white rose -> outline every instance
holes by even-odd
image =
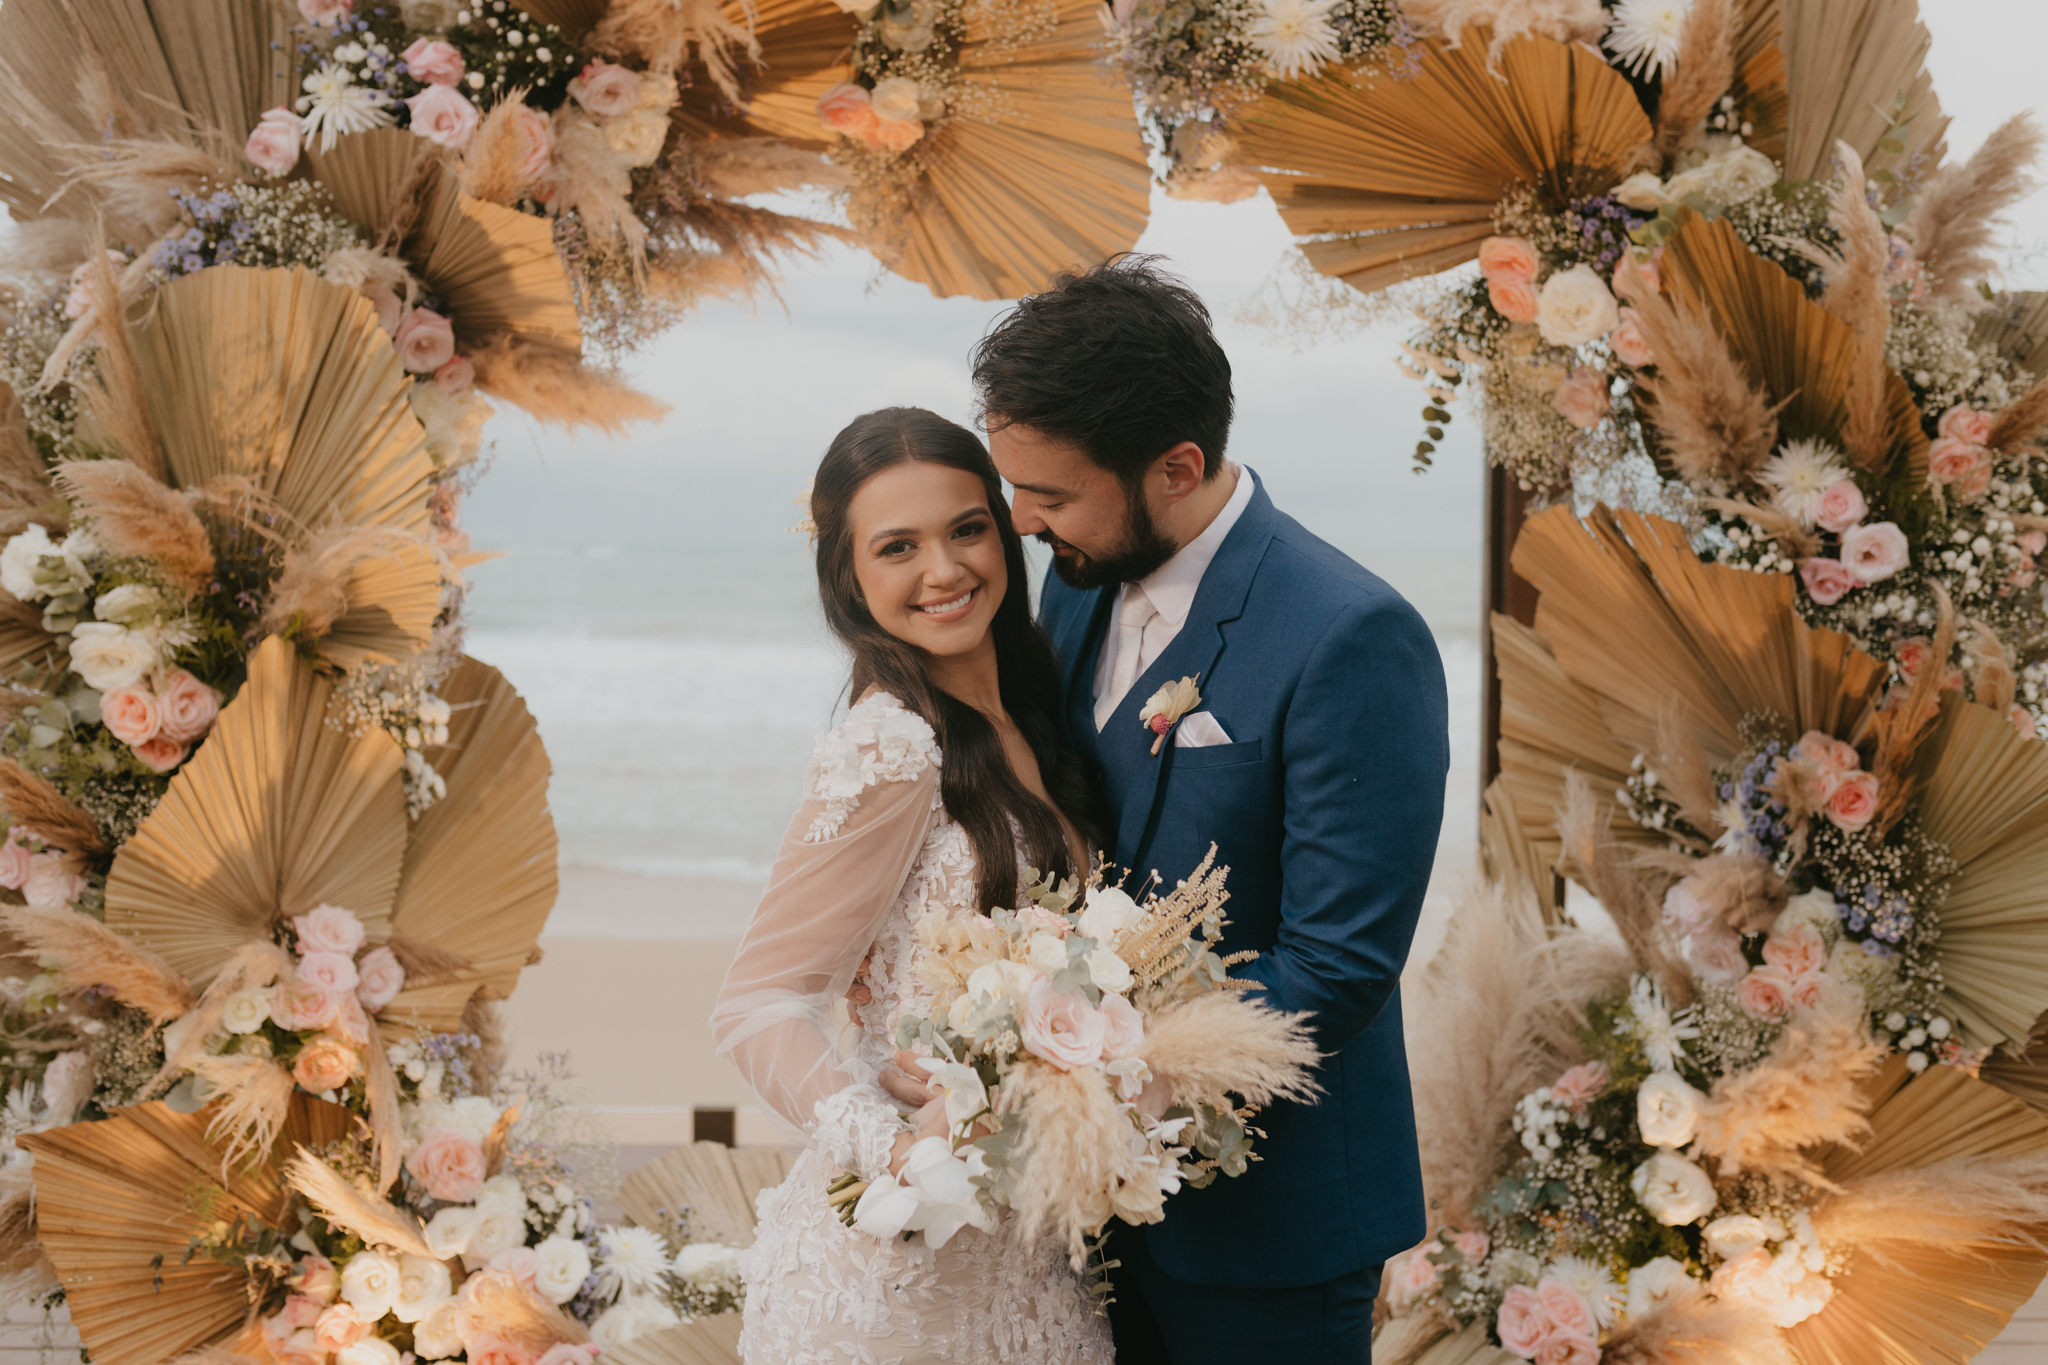
[[[373,1250],[363,1250],[350,1259],[341,1273],[341,1295],[366,1321],[374,1322],[390,1311],[397,1301],[401,1284],[400,1265],[390,1257]]]
[[[1033,934],[1028,944],[1026,956],[1029,966],[1034,970],[1050,976],[1064,969],[1068,962],[1068,952],[1065,938],[1052,933],[1041,931]]]
[[[1626,1281],[1627,1297],[1626,1311],[1630,1318],[1641,1317],[1671,1298],[1674,1294],[1687,1291],[1693,1282],[1682,1263],[1672,1258],[1660,1256],[1628,1272]]]
[[[119,625],[89,621],[74,627],[70,653],[71,666],[89,686],[103,692],[133,686],[156,664],[155,652],[141,636]]]
[[[1003,960],[985,964],[970,975],[967,982],[968,993],[978,1001],[993,1002],[1002,1001],[1014,1009],[1021,1009],[1035,974],[1024,964]]]
[[[591,1340],[603,1351],[609,1351],[636,1339],[678,1325],[681,1319],[664,1303],[649,1294],[624,1299],[598,1317],[590,1326]]]
[[[738,1283],[741,1277],[741,1252],[736,1248],[714,1243],[694,1243],[685,1246],[678,1252],[675,1263],[675,1273],[685,1280],[701,1287],[715,1288]]]
[[[478,1211],[473,1207],[451,1206],[437,1211],[424,1230],[424,1237],[430,1251],[437,1257],[445,1259],[462,1255],[467,1252],[474,1237],[479,1217]]]
[[[893,77],[878,81],[870,95],[871,106],[878,117],[897,122],[912,123],[919,122],[920,93],[916,82],[905,78]]]
[[[1702,1233],[1709,1251],[1720,1258],[1731,1259],[1762,1245],[1769,1240],[1768,1230],[1761,1219],[1747,1214],[1732,1214],[1713,1220],[1704,1226]]]
[[[1889,1003],[1899,991],[1900,983],[1892,960],[1866,954],[1855,940],[1844,937],[1835,945],[1829,957],[1826,971],[1861,992],[1870,1006],[1879,1007]]]
[[[1801,924],[1812,928],[1826,939],[1832,940],[1839,932],[1840,924],[1835,897],[1831,891],[1818,889],[1790,898],[1774,927],[1774,932],[1784,933]]]
[[[37,601],[48,595],[48,591],[36,581],[35,575],[41,558],[58,553],[44,527],[33,523],[23,532],[9,539],[4,549],[0,551],[0,583],[9,594],[24,602]]]
[[[434,1360],[445,1359],[459,1354],[465,1349],[460,1333],[460,1306],[458,1300],[450,1298],[435,1307],[414,1329],[414,1351],[421,1359]]]
[[[465,1096],[454,1101],[449,1107],[449,1125],[481,1143],[487,1138],[500,1117],[502,1110],[487,1098],[480,1096]],[[497,1177],[502,1180],[510,1180],[516,1191],[518,1183],[510,1177]]]
[[[98,620],[130,625],[154,611],[160,604],[160,597],[153,589],[137,584],[124,584],[98,596],[94,603],[94,615]]]
[[[446,466],[464,465],[481,450],[484,427],[494,409],[473,390],[450,395],[436,383],[412,384],[409,399],[412,410],[423,426],[427,447]]]
[[[1554,273],[1544,284],[1539,295],[1536,323],[1545,341],[1557,346],[1575,347],[1608,335],[1619,323],[1619,306],[1604,280],[1588,265],[1582,264]]]
[[[463,1257],[465,1266],[472,1269],[483,1265],[500,1252],[523,1245],[526,1231],[523,1211],[479,1207],[475,1228]]]
[[[1770,158],[1750,147],[1740,146],[1714,156],[1698,166],[1672,177],[1665,190],[1669,198],[1678,200],[1694,193],[1722,205],[1741,203],[1771,187],[1778,180],[1778,169]]]
[[[1649,1077],[1638,1092],[1638,1122],[1644,1141],[1652,1146],[1675,1148],[1690,1142],[1696,1134],[1702,1110],[1708,1098],[1673,1072],[1660,1071]]]
[[[1711,1180],[1699,1166],[1672,1153],[1660,1152],[1638,1167],[1631,1177],[1631,1188],[1644,1208],[1661,1223],[1671,1227],[1692,1223],[1712,1210],[1718,1199]]]
[[[1112,943],[1118,935],[1137,924],[1143,913],[1130,895],[1117,887],[1095,887],[1088,891],[1084,908],[1078,916],[1078,932],[1105,945]]]
[[[650,165],[658,158],[665,143],[669,129],[669,120],[666,113],[647,110],[638,110],[626,116],[603,120],[602,131],[606,144],[619,155],[629,167],[642,167]]]
[[[536,1249],[537,1258],[534,1275],[534,1288],[552,1303],[559,1305],[574,1297],[591,1274],[592,1264],[588,1249],[581,1241],[557,1236],[544,1239]]]
[[[1658,209],[1666,197],[1663,183],[1654,172],[1641,171],[1629,177],[1609,191],[1609,196],[1628,207],[1651,211]]]
[[[523,1217],[527,1207],[526,1196],[516,1177],[502,1173],[485,1181],[474,1201],[479,1211],[500,1210]]]
[[[440,1260],[405,1254],[400,1257],[400,1290],[392,1312],[401,1323],[419,1323],[443,1302],[452,1297],[451,1275],[448,1266]]]
[[[1106,946],[1099,946],[1088,954],[1086,962],[1093,984],[1104,991],[1121,994],[1131,987],[1133,980],[1128,964],[1114,951]]]
[[[253,1034],[269,1020],[271,991],[267,990],[243,990],[232,993],[222,1007],[221,1025],[229,1032],[235,1034]]]
[[[336,1353],[334,1358],[336,1365],[401,1365],[401,1357],[393,1344],[379,1337],[366,1335],[352,1345]]]

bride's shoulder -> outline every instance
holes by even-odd
[[[818,740],[806,785],[810,796],[827,803],[827,810],[813,826],[811,838],[829,837],[841,825],[867,789],[883,782],[914,782],[939,765],[942,757],[932,725],[889,693],[877,690],[865,695],[838,724]]]

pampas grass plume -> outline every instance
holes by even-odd
[[[1607,27],[1607,16],[1598,0],[1403,0],[1401,11],[1409,21],[1425,31],[1433,31],[1456,43],[1465,29],[1475,26],[1491,27],[1493,35],[1488,61],[1494,61],[1508,42],[1520,37],[1534,35],[1565,42],[1583,42],[1597,47]]]
[[[1630,260],[1616,275],[1618,290],[1636,310],[1639,327],[1656,360],[1653,369],[1638,379],[1652,409],[1667,457],[1688,482],[1742,481],[1760,467],[1776,448],[1778,435],[1777,411],[1754,386],[1705,313],[1651,288]]]
[[[91,817],[65,800],[52,783],[10,758],[0,758],[0,812],[5,814],[11,827],[38,837],[46,844],[68,854],[77,862],[107,851],[104,839]]]
[[[367,1245],[391,1247],[414,1256],[434,1259],[414,1214],[363,1192],[305,1147],[299,1147],[286,1163],[284,1171],[288,1184],[317,1208],[333,1226],[357,1234]]]
[[[1996,416],[1986,444],[1992,450],[2008,453],[2015,452],[2034,442],[2048,425],[2048,375],[2033,384],[2022,396],[2006,406]]]
[[[618,434],[629,422],[657,420],[668,412],[670,406],[629,389],[588,367],[573,353],[524,342],[508,334],[501,334],[471,356],[479,388],[521,408],[541,422],[566,427],[589,426],[610,434]]]
[[[1919,192],[1904,228],[1918,260],[1931,279],[1938,297],[1960,300],[1969,296],[1971,284],[1996,266],[1990,253],[1999,227],[1999,215],[2032,192],[2036,183],[2031,173],[2042,148],[2043,134],[2031,113],[2020,113],[1999,126],[1965,164],[1941,167],[1929,176]]]
[[[162,1025],[189,1012],[199,1000],[184,979],[162,959],[111,930],[89,916],[66,909],[39,909],[28,905],[0,908],[0,925],[36,955],[56,958],[66,987],[75,991],[102,985],[117,1000],[148,1015],[155,1024]]]
[[[1880,1065],[1886,1052],[1871,1036],[1860,996],[1843,992],[1824,999],[1818,1008],[1795,1014],[1763,1063],[1749,1070],[1725,1074],[1715,1081],[1699,1128],[1698,1149],[1718,1160],[1723,1176],[1749,1171],[1800,1181],[1824,1189],[1830,1185],[1805,1149],[1851,1139],[1868,1130],[1867,1101],[1859,1083]]]
[[[314,638],[326,635],[334,624],[350,608],[346,590],[350,569],[364,560],[419,543],[418,537],[386,526],[336,526],[316,533],[306,545],[288,550],[262,619],[264,629],[275,634],[290,629]]]
[[[204,526],[185,499],[137,466],[125,460],[75,460],[57,465],[55,477],[81,514],[93,519],[97,540],[116,555],[151,560],[173,584],[189,594],[199,592],[211,581],[216,560]]]
[[[1714,1300],[1695,1288],[1679,1290],[1653,1310],[1631,1319],[1611,1333],[1601,1348],[1601,1365],[1799,1365],[1788,1340],[1761,1308],[1734,1301]]]
[[[2042,1247],[2043,1228],[2048,1228],[2048,1152],[2024,1155],[1960,1157],[1917,1168],[1885,1171],[1849,1181],[1813,1211],[1815,1229],[1828,1245],[1850,1247],[1882,1263],[1890,1263],[1893,1255],[1915,1247],[1966,1257],[1992,1247]]]
[[[1734,80],[1733,11],[1731,0],[1695,0],[1680,34],[1675,61],[1664,74],[1658,106],[1655,146],[1659,157],[1668,159],[1686,137],[1701,124]]]
[[[1146,1014],[1143,1057],[1154,1072],[1172,1080],[1176,1101],[1231,1109],[1232,1094],[1260,1108],[1282,1098],[1308,1103],[1320,1093],[1310,1074],[1319,1057],[1303,1014],[1283,1014],[1229,989],[1157,1007]]]
[[[735,103],[745,103],[737,66],[740,60],[758,61],[762,51],[750,28],[727,18],[718,0],[613,0],[590,37],[589,49],[599,54],[634,56],[658,74],[690,68],[693,51],[722,96]]]
[[[1600,900],[1633,958],[1656,980],[1677,1009],[1692,1003],[1694,988],[1691,973],[1670,946],[1662,925],[1662,906],[1626,864],[1583,774],[1575,768],[1566,770],[1563,808],[1556,819],[1564,855],[1576,869],[1577,879]]]
[[[257,1163],[266,1159],[288,1116],[291,1099],[297,1088],[291,1072],[275,1059],[239,1054],[198,1056],[190,1059],[187,1068],[209,1084],[211,1117],[206,1131],[209,1142],[219,1145],[223,1175],[247,1156]]]
[[[1031,1157],[1022,1170],[1011,1194],[1021,1234],[1033,1245],[1055,1237],[1063,1241],[1071,1263],[1078,1270],[1086,1261],[1086,1235],[1113,1215],[1104,1192],[1112,1187],[1129,1160],[1127,1135],[1131,1128],[1111,1088],[1091,1071],[1067,1072],[1029,1057],[1020,1059],[1002,1086],[1005,1109],[1025,1108]]]
[[[508,206],[516,204],[535,179],[524,169],[534,149],[520,113],[525,110],[525,89],[515,89],[494,106],[480,123],[456,170],[461,192],[477,199]]]

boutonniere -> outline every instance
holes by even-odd
[[[1141,711],[1140,722],[1157,736],[1151,748],[1152,755],[1159,755],[1167,735],[1178,721],[1199,706],[1202,699],[1198,689],[1197,675],[1164,685],[1149,698]]]

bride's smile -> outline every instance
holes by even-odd
[[[982,482],[972,473],[936,464],[915,461],[888,469],[869,480],[854,497],[849,508],[854,544],[861,547],[853,565],[861,596],[878,624],[892,636],[938,659],[970,655],[989,646],[989,628],[1009,583],[1002,539],[995,529]]]

